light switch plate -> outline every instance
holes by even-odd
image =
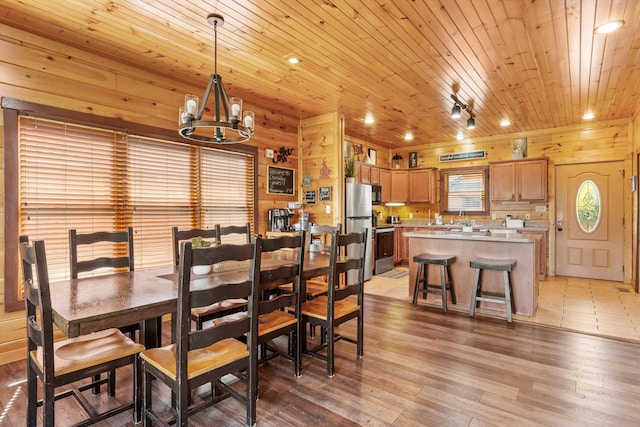
[[[491,216],[492,220],[496,220],[497,218],[497,217],[496,213],[492,213]]]
[[[272,149],[265,149],[265,157],[268,158],[274,158],[274,150]]]
[[[546,206],[542,205],[544,206],[536,206],[535,209],[536,212],[545,212],[546,210]]]
[[[331,212],[331,205],[326,205],[325,210],[326,214],[330,214]]]
[[[528,214],[525,214],[525,220],[530,220],[530,214],[526,213]]]

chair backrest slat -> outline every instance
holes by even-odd
[[[250,243],[251,239],[251,228],[250,223],[246,223],[245,225],[241,226],[234,225],[224,226],[216,225],[217,231],[219,238],[220,243]],[[230,237],[232,239],[225,239],[224,236]]]
[[[79,273],[94,271],[100,268],[111,268],[115,269],[128,268],[130,272],[135,270],[134,255],[133,230],[131,226],[125,231],[112,232],[106,231],[102,231],[84,234],[80,234],[74,229],[69,230],[69,249],[70,275],[72,279],[78,278]],[[80,260],[78,253],[79,247],[92,245],[101,243],[113,243],[113,256],[101,256],[91,259],[86,259]]]

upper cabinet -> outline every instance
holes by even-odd
[[[408,179],[409,185],[409,202],[418,202],[435,203],[435,173],[434,169],[422,169],[418,170],[410,170]]]
[[[379,184],[381,187],[381,203],[391,202],[391,172],[387,169],[379,169]]]
[[[360,183],[369,184],[371,183],[371,165],[365,163],[361,163],[357,162],[356,165],[356,181]]]
[[[514,201],[543,202],[547,200],[547,159],[533,159],[529,160],[522,160],[490,163],[490,180],[491,202],[510,202]]]
[[[409,172],[406,170],[397,170],[393,169],[395,170],[391,170],[391,193],[390,197],[392,202],[409,202]]]

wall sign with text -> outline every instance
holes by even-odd
[[[273,194],[295,195],[295,170],[293,169],[272,166],[268,166],[268,174],[267,193]]]

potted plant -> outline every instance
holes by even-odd
[[[194,248],[201,248],[210,247],[214,242],[212,241],[204,240],[200,235],[191,239],[193,249]],[[211,270],[211,265],[198,265],[192,267],[193,274],[198,275],[208,274]]]
[[[348,182],[354,182],[355,180],[355,160],[353,156],[350,157],[346,159],[345,160],[344,171],[347,183]]]
[[[462,231],[465,232],[472,232],[473,230],[472,224],[473,226],[473,224],[471,220],[462,218],[459,222],[459,223],[462,227]]]

